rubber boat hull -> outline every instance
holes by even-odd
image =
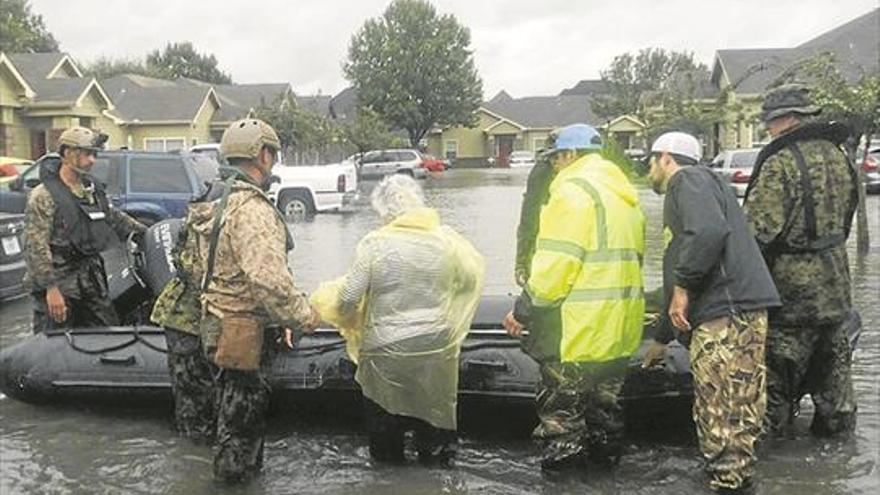
[[[60,404],[108,404],[112,405],[169,404],[171,398],[163,329],[151,326],[130,326],[107,328],[86,328],[69,331],[55,331],[33,336],[0,352],[0,390],[8,396],[26,402]],[[481,403],[532,407],[540,377],[538,364],[521,350],[518,342],[505,334],[499,323],[511,306],[512,298],[488,296],[483,299],[468,337],[463,344],[460,361],[459,401],[462,406]],[[315,334],[303,336],[294,350],[278,350],[268,376],[274,401],[286,402],[331,400],[335,398],[359,396],[354,377],[355,367],[345,354],[344,343],[336,332],[329,329],[319,329]],[[669,345],[662,365],[647,369],[641,367],[641,357],[655,328],[645,326],[645,339],[641,348],[631,360],[623,391],[624,403],[655,403],[671,399],[689,400],[693,393],[686,349],[675,341]],[[858,315],[854,313],[849,325],[854,345],[861,327]]]

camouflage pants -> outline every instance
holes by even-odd
[[[701,451],[707,462],[706,468],[710,478],[710,485],[715,488],[737,489],[749,483],[754,471],[756,442],[761,433],[766,407],[766,393],[765,342],[767,330],[767,318],[765,310],[741,314],[732,318],[725,317],[704,323],[694,331],[690,345],[690,360],[694,383],[695,398],[693,412]]]
[[[174,401],[175,427],[180,434],[197,441],[211,442],[214,438],[216,423],[214,407],[214,392],[212,366],[202,348],[201,339],[197,336],[166,327],[167,359]]]
[[[539,423],[532,435],[543,445],[544,453],[542,467],[551,469],[588,456],[599,462],[613,464],[619,459],[623,432],[622,409],[618,400],[625,376],[625,365],[599,368],[594,363],[573,363],[545,362],[541,364],[542,385],[536,400]]]
[[[219,368],[211,361],[212,374],[214,378],[216,430],[215,454],[213,467],[215,479],[226,482],[235,483],[245,481],[258,473],[262,469],[266,419],[265,418],[268,407],[270,388],[264,374],[270,360],[269,345],[264,345],[262,360],[263,369],[255,371],[243,371]],[[201,329],[203,335],[220,335],[220,319],[209,315],[202,320]],[[207,356],[213,356],[217,347],[203,341]]]
[[[855,426],[857,405],[851,375],[851,351],[848,337],[844,324],[826,326],[800,327],[773,326],[768,335],[768,403],[767,428],[774,435],[782,434],[796,412],[800,398],[807,393],[811,395],[815,408],[811,429],[814,434],[825,436],[852,431]]]
[[[49,315],[45,291],[33,293],[33,330],[35,334],[50,330],[91,327],[104,327],[118,325],[118,316],[110,300],[106,297],[98,297],[76,298],[64,297],[68,312],[67,320],[57,324]]]

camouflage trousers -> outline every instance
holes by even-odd
[[[209,443],[213,441],[216,427],[214,387],[212,365],[203,350],[201,340],[198,336],[169,328],[165,328],[167,348],[167,359],[171,382],[174,405],[175,427],[180,434],[194,440]]]
[[[104,327],[118,325],[118,316],[110,300],[106,297],[97,297],[75,298],[65,297],[65,301],[68,311],[66,320],[57,324],[49,315],[45,291],[39,291],[32,294],[33,304],[33,330],[35,334],[50,330],[90,327]]]
[[[600,463],[614,464],[619,460],[623,433],[622,409],[618,400],[625,376],[625,363],[599,367],[594,363],[575,363],[545,362],[541,365],[542,384],[536,400],[539,424],[532,434],[542,445],[544,451],[542,467],[546,469],[562,467],[587,457]]]
[[[806,393],[810,393],[815,409],[810,429],[815,435],[825,436],[851,432],[855,427],[857,407],[851,374],[851,350],[845,325],[841,323],[823,326],[799,327],[772,326],[768,335],[768,411],[766,427],[772,435],[782,435],[797,413],[800,399]]]
[[[700,325],[693,333],[690,345],[690,362],[694,383],[695,397],[693,411],[700,449],[706,461],[711,486],[717,489],[737,489],[749,484],[753,475],[756,458],[755,445],[761,433],[766,407],[766,389],[765,344],[767,329],[766,311],[757,311],[713,320]]]
[[[215,479],[230,483],[243,482],[258,474],[262,467],[266,424],[265,418],[268,407],[270,388],[265,378],[265,372],[271,357],[267,351],[271,346],[264,345],[262,360],[262,369],[254,371],[244,371],[218,368],[211,360],[212,376],[214,377],[216,430],[215,454],[213,468]],[[210,315],[202,320],[202,335],[219,335],[221,321],[217,318]],[[203,342],[207,356],[213,356],[217,348]]]

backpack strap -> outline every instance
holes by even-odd
[[[212,227],[206,271],[204,275],[202,286],[202,292],[206,292],[213,277],[213,272],[216,259],[216,253],[219,240],[220,231],[228,202],[228,200],[235,178],[234,174],[226,180],[226,186],[220,201],[218,209],[215,213]]]

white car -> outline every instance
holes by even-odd
[[[515,151],[510,154],[508,159],[510,168],[524,168],[533,167],[536,161],[534,152],[529,151]]]
[[[750,149],[737,149],[721,151],[712,161],[709,165],[709,167],[726,178],[734,189],[737,197],[744,197],[751,176],[752,170],[756,162],[760,149],[758,148],[752,148]]]
[[[340,163],[311,166],[288,166],[277,163],[273,168],[273,175],[281,179],[270,187],[269,195],[288,222],[294,222],[321,212],[339,211],[351,205],[357,199],[358,181],[355,163],[350,161],[344,161]]]
[[[405,174],[417,179],[422,179],[427,176],[427,172],[423,166],[423,161],[419,152],[412,149],[390,149],[365,152],[360,158],[360,177],[365,180],[374,179],[379,179],[392,174]]]

